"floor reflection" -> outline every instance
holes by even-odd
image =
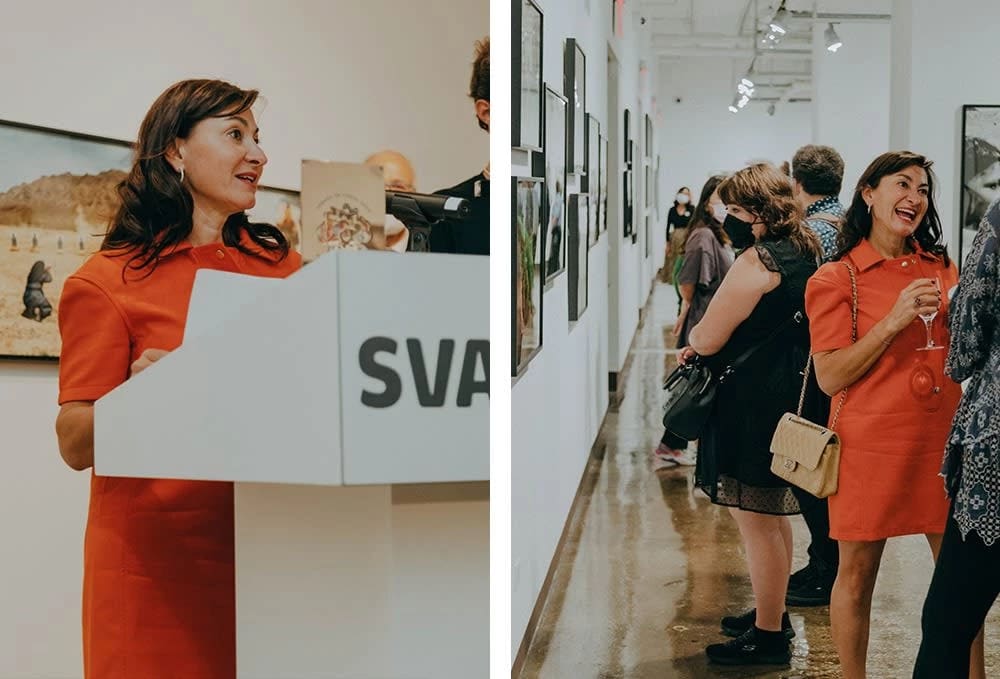
[[[600,434],[605,445],[602,459],[591,460],[592,475],[585,484],[586,500],[574,522],[543,613],[520,676],[524,679],[681,679],[707,677],[814,678],[841,676],[830,636],[828,607],[794,608],[789,610],[796,633],[792,665],[784,668],[725,668],[707,665],[703,648],[721,639],[718,620],[724,615],[741,612],[751,605],[752,596],[737,529],[727,513],[693,489],[692,469],[650,472],[649,454],[659,440],[661,384],[674,363],[672,330],[677,304],[672,287],[658,284],[636,346],[625,399]],[[919,641],[919,613],[933,567],[929,551],[922,536],[889,541],[875,593],[868,673],[873,679],[909,677]],[[1000,671],[998,615],[995,607],[987,623],[987,671]],[[808,534],[802,520],[793,518],[796,549],[794,569],[804,565]]]

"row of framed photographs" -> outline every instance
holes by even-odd
[[[584,116],[586,131],[583,157],[588,171],[586,183],[581,176],[581,192],[567,195],[569,134],[568,127],[568,99],[545,86],[545,100],[542,153],[532,153],[532,176],[512,177],[512,376],[519,376],[542,347],[543,336],[542,319],[543,293],[561,273],[567,272],[569,293],[567,315],[569,323],[579,320],[587,308],[589,299],[589,250],[598,243],[601,233],[607,230],[607,170],[608,140],[602,135],[599,121],[589,113]]]

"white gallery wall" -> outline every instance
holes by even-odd
[[[1000,4],[992,0],[965,0],[961,2],[941,3],[930,0],[894,0],[892,7],[892,72],[890,114],[892,148],[907,148],[924,154],[934,162],[934,170],[939,181],[937,206],[952,256],[957,256],[960,203],[962,144],[962,105],[1000,105],[997,66],[1000,62],[1000,42],[996,38],[996,28],[1000,23]]]
[[[707,177],[720,172],[734,172],[754,161],[767,160],[777,165],[791,158],[797,148],[812,141],[812,106],[808,103],[777,104],[773,115],[768,115],[766,103],[752,102],[735,114],[727,110],[734,96],[736,84],[744,74],[749,61],[735,69],[731,57],[695,57],[675,59],[661,63],[659,84],[664,121],[661,133],[661,151],[665,185],[664,201],[671,201],[679,187],[689,186],[696,202]],[[662,253],[666,214],[657,235]]]
[[[414,160],[419,190],[431,191],[457,183],[480,171],[488,160],[488,136],[477,126],[468,90],[474,42],[489,33],[488,1],[429,0],[352,2],[315,0],[227,3],[104,0],[86,3],[28,3],[0,0],[0,118],[121,139],[133,139],[148,105],[170,84],[186,77],[218,77],[261,90],[268,103],[260,119],[262,145],[270,159],[263,183],[297,190],[302,157],[357,161],[378,148],[396,148]],[[3,360],[0,365],[0,439],[6,471],[0,479],[0,532],[6,540],[0,574],[0,677],[7,679],[67,679],[81,676],[80,598],[83,532],[87,510],[89,474],[73,472],[60,460],[53,428],[57,407],[57,364]]]
[[[586,108],[600,120],[602,137],[608,134],[610,116],[616,116],[617,130],[621,130],[622,107],[631,108],[631,134],[636,143],[636,178],[640,187],[635,207],[640,237],[635,244],[621,236],[621,203],[608,202],[609,229],[589,252],[589,302],[585,315],[572,326],[568,320],[568,273],[561,274],[543,294],[543,347],[512,386],[511,477],[512,577],[511,588],[512,654],[516,653],[557,546],[590,451],[608,407],[608,372],[620,370],[639,319],[639,309],[646,301],[656,266],[656,255],[646,258],[642,207],[641,122],[651,109],[656,70],[640,26],[637,3],[625,3],[622,37],[612,35],[611,3],[600,0],[537,0],[544,14],[543,81],[558,92],[563,93],[563,47],[565,38],[577,38],[587,58]],[[609,46],[618,62],[618,111],[607,111],[607,59]],[[619,154],[609,162],[608,194],[621,182],[622,144],[610,145]],[[524,152],[513,151],[512,173],[531,174]],[[640,61],[648,64],[648,74],[640,79]],[[571,177],[568,189],[573,194],[579,185]],[[620,272],[616,278],[609,277],[609,270]]]
[[[826,49],[824,33],[828,24],[816,23],[813,29],[813,43],[814,121],[812,142],[836,148],[845,161],[844,179],[840,197],[845,206],[849,204],[855,186],[863,171],[874,158],[889,150],[889,126],[891,31],[890,21],[866,23],[840,23],[834,28],[845,44],[834,54]],[[880,11],[884,8],[873,4],[861,11]],[[890,3],[885,2],[885,11]]]

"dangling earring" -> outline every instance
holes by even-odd
[[[182,183],[183,185],[185,174],[185,172],[183,166],[180,171],[180,179],[179,177],[180,183]]]
[[[872,209],[872,205],[870,204],[868,204],[868,214],[871,215]],[[182,178],[183,176],[183,169],[182,171]]]

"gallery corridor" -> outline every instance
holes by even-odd
[[[600,435],[599,455],[591,459],[547,598],[520,673],[520,679],[680,679],[710,677],[804,678],[841,676],[830,634],[828,607],[788,609],[796,632],[791,668],[718,667],[707,664],[703,647],[720,640],[719,621],[722,616],[742,612],[751,605],[752,596],[737,528],[724,509],[713,506],[692,484],[693,467],[651,472],[650,452],[658,443],[662,377],[674,361],[672,329],[677,305],[672,287],[658,283],[634,345],[625,398],[617,412],[610,414]],[[930,551],[922,536],[890,540],[874,596],[868,675],[874,679],[909,678],[919,641],[919,614],[932,570]],[[996,608],[987,621],[987,673],[1000,673],[1000,632]],[[804,565],[808,534],[801,518],[792,518],[796,544],[794,571]]]

